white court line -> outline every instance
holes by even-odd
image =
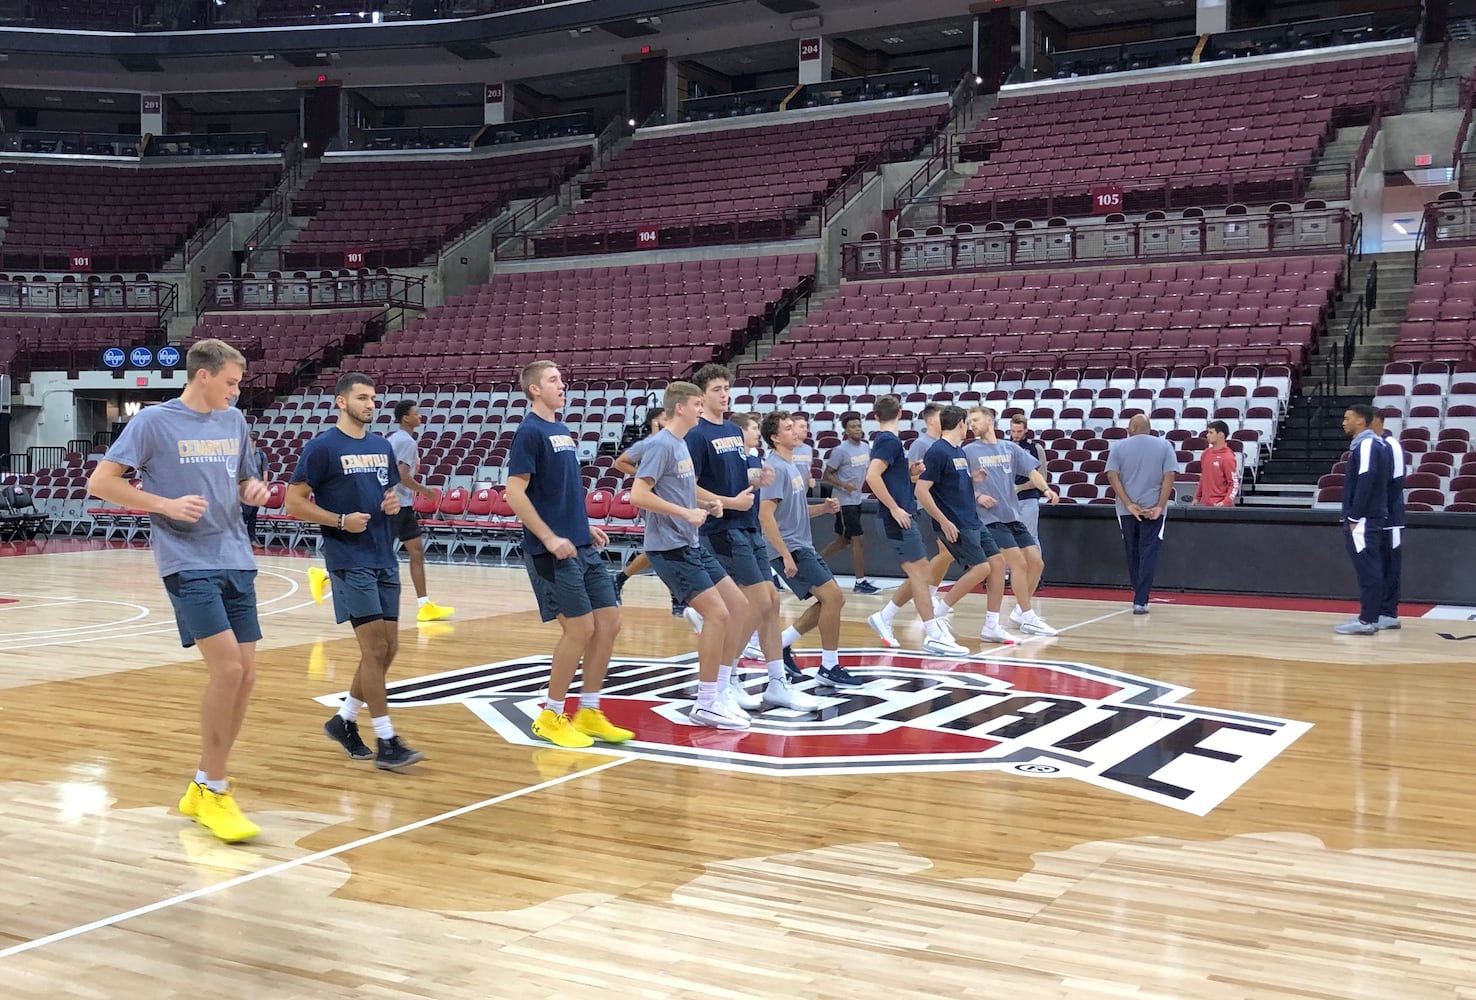
[[[0,604],[0,611],[13,610],[29,610],[39,608],[58,606],[64,606],[80,602],[73,598],[63,598],[36,604],[26,604],[19,601],[13,604]]]
[[[0,634],[0,652],[58,646],[173,632],[171,625],[155,625],[141,621],[149,615],[148,609],[139,605],[85,598],[68,599],[81,603],[118,604],[141,609],[142,613],[124,621],[62,629],[35,630]],[[290,598],[301,589],[299,583],[281,573],[269,570],[258,570],[259,573],[285,580],[290,587],[285,593],[259,603],[258,607],[265,607]],[[311,601],[267,611],[258,617],[267,617],[311,606]],[[27,636],[40,637],[14,645],[9,644],[11,640],[20,639]],[[85,633],[77,636],[64,637],[71,632]],[[51,638],[55,641],[39,641]]]
[[[584,776],[594,774],[641,758],[623,757],[599,765],[490,798],[332,848],[273,865],[250,873],[184,893],[150,904],[0,950],[1,960],[178,905],[215,894],[221,891],[317,862],[396,836],[452,819]]]

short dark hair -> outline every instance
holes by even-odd
[[[645,423],[647,434],[655,432],[656,422],[663,416],[665,412],[664,408],[657,406],[648,410]]]
[[[710,363],[700,367],[693,377],[691,381],[704,391],[710,382],[720,379],[728,381],[731,385],[733,376],[731,370],[722,364]]]
[[[1374,417],[1379,415],[1377,410],[1372,405],[1359,403],[1348,406],[1347,410],[1360,418],[1367,425],[1371,425]]]
[[[961,407],[954,405],[941,406],[939,413],[939,424],[941,429],[946,431],[957,427],[965,418],[965,412]]]
[[[901,401],[896,395],[888,394],[877,399],[874,405],[874,411],[879,421],[888,422],[898,419],[901,411]]]
[[[1214,430],[1228,438],[1230,431],[1227,423],[1221,420],[1213,420],[1206,425],[1206,430]]]
[[[849,411],[842,414],[840,419],[843,430],[852,422],[862,422],[863,418],[860,414],[854,411]]]
[[[354,372],[348,372],[339,376],[335,385],[335,396],[346,396],[352,388],[358,385],[365,385],[372,389],[376,386],[374,380],[366,374]]]
[[[402,421],[417,404],[413,401],[405,400],[396,403],[393,410],[394,421],[398,424]]]
[[[945,404],[934,402],[928,402],[922,409],[920,416],[925,419],[929,416],[940,412],[945,408]]]
[[[760,429],[761,437],[769,447],[773,448],[773,440],[779,431],[780,425],[785,419],[792,419],[793,414],[784,410],[774,410],[763,418]]]

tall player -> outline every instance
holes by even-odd
[[[964,453],[969,460],[980,517],[1001,552],[1017,602],[1009,618],[1028,636],[1050,636],[1058,634],[1032,607],[1033,596],[1044,569],[1038,543],[1025,524],[1020,506],[1027,501],[1020,501],[1015,488],[1016,478],[1025,477],[1051,505],[1059,502],[1059,495],[1049,487],[1036,458],[1013,441],[1000,441],[996,435],[995,410],[977,405],[969,412],[969,425],[977,440],[964,447]],[[1004,573],[991,573],[988,579],[988,599],[985,629],[997,637],[1012,638],[998,625],[1005,585]]]
[[[895,648],[900,645],[893,632],[892,623],[897,611],[908,602],[913,603],[924,626],[925,650],[956,655],[968,654],[967,648],[956,642],[942,619],[935,618],[929,593],[928,560],[919,529],[914,518],[916,501],[910,468],[904,447],[897,433],[901,406],[896,395],[884,395],[875,402],[875,414],[880,426],[872,442],[866,482],[880,504],[878,520],[884,534],[892,545],[906,578],[883,608],[869,617],[866,622],[877,634],[884,646]]]
[[[748,729],[751,716],[731,699],[731,670],[723,664],[729,630],[747,619],[748,609],[745,595],[710,552],[701,546],[699,528],[710,517],[722,517],[723,505],[715,499],[699,505],[693,459],[684,439],[699,422],[704,407],[702,390],[690,382],[676,381],[667,386],[663,402],[668,425],[658,433],[642,456],[632,491],[632,503],[647,512],[644,548],[653,568],[675,597],[699,611],[705,624],[698,636],[699,679],[697,700],[688,716],[695,725],[726,729]]]
[[[324,732],[356,760],[373,759],[379,769],[398,770],[420,761],[423,755],[405,744],[395,732],[388,711],[386,675],[398,651],[398,624],[401,592],[398,560],[393,546],[392,521],[401,507],[393,485],[400,481],[394,452],[383,437],[368,430],[376,408],[374,381],[364,374],[344,373],[335,385],[335,401],[340,413],[335,426],[320,433],[305,446],[292,477],[284,505],[291,516],[320,525],[324,558],[329,573],[336,621],[351,624],[360,649],[360,661],[347,698],[338,712],[324,724]],[[375,732],[378,752],[371,751],[358,734],[357,715],[367,706]]]
[[[849,413],[843,419],[844,439],[835,446],[825,460],[823,481],[836,488],[841,510],[836,515],[835,538],[820,554],[822,559],[827,560],[849,546],[855,578],[853,592],[861,594],[875,594],[879,589],[866,579],[864,551],[864,529],[861,515],[867,471],[870,461],[870,447],[865,441],[860,414]]]
[[[255,649],[260,636],[255,589],[256,564],[239,510],[241,504],[261,506],[269,493],[251,463],[247,425],[241,412],[231,407],[245,370],[245,356],[223,341],[211,339],[195,343],[186,354],[187,383],[178,398],[144,409],[129,421],[88,479],[88,492],[99,500],[151,513],[150,545],[173,608],[183,647],[197,646],[208,670],[200,711],[201,754],[195,774],[179,804],[179,810],[227,843],[251,839],[261,831],[236,805],[227,776],[227,760],[242,725],[255,678]],[[143,489],[135,489],[124,475],[131,467],[139,472]]]
[[[520,384],[531,405],[516,433],[509,452],[506,499],[523,525],[524,564],[544,622],[558,620],[562,634],[552,654],[548,692],[543,709],[532,723],[532,734],[564,748],[588,747],[595,741],[621,743],[632,739],[634,732],[611,724],[600,708],[601,691],[621,619],[615,585],[600,552],[609,542],[604,530],[589,524],[575,439],[557,416],[566,392],[560,371],[552,360],[537,360],[522,369]],[[582,664],[580,707],[572,719],[564,712],[568,689]]]
[[[965,411],[958,406],[947,405],[939,413],[940,440],[929,449],[915,487],[918,502],[936,522],[940,544],[966,570],[944,599],[950,610],[990,576],[1004,573],[1004,561],[991,534],[985,532],[978,511],[968,459],[961,446],[965,431]],[[1008,635],[986,626],[980,637],[989,642],[1013,642]]]
[[[806,471],[795,464],[793,448],[800,442],[797,424],[785,411],[774,411],[763,418],[760,432],[771,451],[765,463],[774,471],[773,481],[762,488],[760,517],[771,554],[770,566],[784,575],[788,587],[803,601],[815,596],[816,603],[808,607],[796,624],[785,631],[781,640],[786,647],[818,626],[820,634],[822,664],[817,676],[821,683],[838,688],[859,686],[862,682],[839,664],[839,642],[844,595],[813,547],[810,518],[839,510],[839,503],[834,497],[816,505],[808,503]]]
[[[1390,466],[1389,448],[1370,426],[1379,413],[1369,404],[1357,404],[1344,411],[1343,430],[1352,438],[1350,457],[1346,466],[1342,500],[1342,513],[1346,548],[1355,570],[1359,589],[1360,612],[1357,617],[1334,627],[1336,634],[1369,635],[1377,632],[1384,591],[1382,559],[1382,535],[1388,512]]]
[[[698,369],[692,381],[703,391],[701,417],[684,439],[691,456],[699,502],[720,504],[723,516],[706,520],[700,528],[700,543],[741,589],[749,609],[745,620],[730,622],[721,660],[732,686],[730,693],[736,704],[750,712],[765,706],[811,711],[820,706],[816,699],[791,687],[786,675],[786,651],[781,645],[778,594],[771,585],[769,565],[761,560],[764,552],[755,487],[764,488],[775,479],[772,471],[761,471],[757,484],[751,483],[743,431],[726,417],[732,373],[724,366],[710,363]],[[737,664],[755,629],[769,678],[763,696],[751,695],[743,685]]]

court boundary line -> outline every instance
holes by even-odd
[[[15,945],[0,950],[0,961],[127,921],[210,896],[225,890],[322,861],[400,835],[453,819],[539,791],[641,759],[637,757],[620,757],[592,767],[517,789],[333,847],[282,862],[221,882],[206,886]]]

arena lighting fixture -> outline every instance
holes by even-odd
[[[628,127],[632,128],[636,128],[636,121],[634,118],[630,118],[627,122]]]
[[[941,32],[944,36],[958,36],[964,34],[964,30],[956,27],[943,28]]]
[[[904,42],[903,38],[895,36],[881,38],[882,43],[892,45],[900,44]]]

